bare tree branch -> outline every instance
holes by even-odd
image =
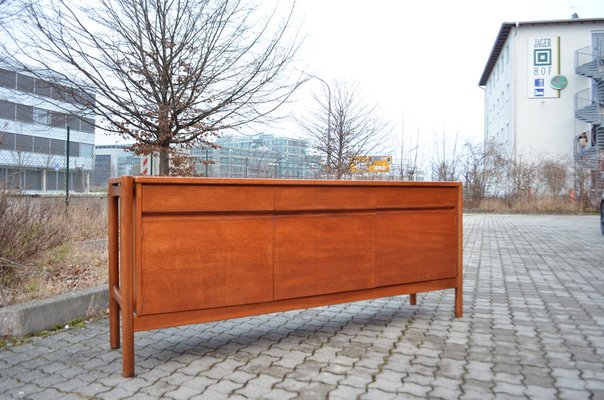
[[[341,82],[334,81],[331,85],[327,84],[322,93],[314,96],[316,104],[315,108],[309,116],[298,122],[305,129],[314,147],[324,158],[323,170],[328,176],[340,179],[350,173],[356,157],[371,155],[381,149],[383,139],[388,132],[388,125],[377,116],[376,105],[368,105],[362,102],[362,94],[357,85],[352,85]]]
[[[98,0],[81,5],[70,0],[49,0],[42,5],[34,0],[19,0],[24,8],[18,22],[0,29],[9,40],[3,44],[0,53],[12,66],[47,80],[93,94],[86,105],[106,123],[97,125],[106,130],[137,140],[133,150],[142,153],[160,150],[160,168],[163,175],[169,172],[168,155],[174,146],[190,146],[207,144],[210,137],[228,129],[234,129],[253,122],[267,121],[271,113],[289,99],[294,90],[305,80],[302,76],[291,78],[287,70],[301,44],[296,31],[291,27],[295,1],[284,18],[280,20],[276,11],[269,15],[264,15],[250,3],[240,0]]]

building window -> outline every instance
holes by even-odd
[[[66,126],[70,127],[71,130],[81,131],[80,122],[80,118],[77,117],[73,115],[66,115]]]
[[[47,190],[52,191],[60,190],[65,188],[65,173],[56,171],[46,171],[46,182]]]
[[[15,89],[16,85],[16,74],[15,72],[2,69],[0,69],[0,87],[3,87],[11,89]]]
[[[34,78],[32,77],[21,74],[17,74],[17,90],[30,93],[34,93]]]
[[[33,139],[33,149],[34,153],[45,154],[49,154],[50,146],[50,139],[46,138],[40,137],[35,136]]]
[[[66,124],[66,115],[62,113],[57,112],[53,112],[51,111],[50,113],[51,117],[51,121],[50,125],[54,127],[65,128]]]
[[[28,152],[32,152],[33,150],[33,136],[24,135],[18,134],[16,134],[15,141],[15,150],[17,151]]]
[[[26,170],[25,173],[25,185],[24,185],[26,190],[42,190],[42,172],[39,170]]]
[[[74,157],[78,157],[80,154],[80,144],[76,142],[70,141],[69,144],[69,155]]]
[[[16,116],[17,121],[19,121],[29,123],[33,123],[33,107],[20,104],[16,104]]]
[[[509,102],[510,94],[510,85],[508,82],[506,85],[506,97],[505,95],[506,102]]]
[[[50,139],[50,153],[53,155],[64,155],[65,153],[65,145],[64,141],[55,139]]]
[[[89,108],[93,106],[95,102],[95,97],[94,95],[82,90],[80,90],[78,95],[77,102],[81,105]]]
[[[15,146],[15,134],[7,132],[0,132],[0,149],[9,150],[14,150]]]
[[[80,144],[80,156],[92,158],[93,156],[93,154],[94,146],[89,144],[81,143]]]
[[[15,103],[3,100],[0,100],[0,118],[5,119],[11,120],[15,120],[15,115],[16,105]]]
[[[68,95],[69,89],[61,85],[56,84],[51,87],[51,98],[56,100],[63,101],[68,101]]]
[[[33,109],[33,114],[34,122],[39,124],[48,125],[49,123],[49,111],[44,109],[36,108]]]
[[[35,80],[34,88],[34,92],[40,96],[49,97],[51,96],[51,86],[48,82],[38,79]]]

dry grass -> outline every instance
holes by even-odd
[[[483,199],[478,207],[469,211],[494,212],[530,213],[553,214],[578,214],[595,212],[597,208],[586,205],[582,205],[576,201],[571,203],[567,197],[540,196],[538,197],[529,199],[526,197],[521,197],[513,199],[493,198],[489,198]]]
[[[11,196],[1,192],[0,197],[0,266],[0,306],[24,302],[34,299],[44,298],[80,289],[97,286],[107,281],[107,252],[105,247],[82,245],[81,241],[100,239],[106,239],[106,199],[101,197],[72,197],[67,210],[63,198]]]
[[[13,275],[8,285],[4,287],[5,297],[5,305],[20,303],[36,299],[45,298],[81,289],[97,286],[107,281],[107,252],[105,247],[97,248],[89,248],[71,243],[66,243],[52,249],[42,252],[36,257],[30,260],[28,264],[21,265],[13,270]]]

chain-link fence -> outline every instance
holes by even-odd
[[[90,181],[94,166],[94,120],[85,116],[86,107],[94,101],[94,97],[84,92],[57,84],[53,84],[31,76],[0,68],[0,184],[12,190],[27,192],[59,192],[65,190],[84,192],[90,190]]]
[[[310,146],[305,140],[288,138],[263,134],[252,136],[226,136],[217,140],[214,147],[200,147],[178,151],[177,154],[186,170],[185,175],[225,178],[269,178],[292,179],[310,179],[319,178],[321,173],[321,157],[312,153]],[[91,190],[100,190],[106,186],[107,178],[128,175],[159,175],[159,158],[158,154],[138,156],[128,150],[129,145],[123,144],[97,146],[95,152],[95,163],[93,176],[91,182]]]
[[[52,126],[0,119],[0,182],[10,189],[28,192],[55,192],[68,190],[78,192],[88,192],[91,186],[90,182],[94,167],[94,136],[92,132],[81,132],[81,126],[67,127]],[[0,107],[6,106],[7,101],[0,101]]]

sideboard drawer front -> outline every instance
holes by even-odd
[[[420,211],[418,212],[378,212],[376,218],[376,286],[385,286],[403,283],[416,282],[456,277],[457,265],[457,213],[452,211]]]
[[[275,285],[275,300],[349,291],[374,287],[374,215],[369,213],[358,214],[316,214],[281,216],[275,218],[275,256],[274,263]]]
[[[301,186],[275,187],[275,210],[280,211],[333,210],[370,210],[374,208],[374,204],[372,194],[372,188],[366,187]]]
[[[273,300],[273,253],[272,249],[273,225],[271,216],[241,216],[237,217],[211,216],[148,216],[143,218],[141,289],[142,314],[148,314],[172,312],[265,302]]]
[[[205,212],[228,211],[273,211],[273,188],[266,186],[242,186],[212,185],[142,185],[142,212]]]
[[[437,208],[454,207],[457,203],[458,189],[455,187],[411,187],[402,189],[393,187],[394,188],[375,188],[375,194],[376,208],[381,209],[412,208]]]

